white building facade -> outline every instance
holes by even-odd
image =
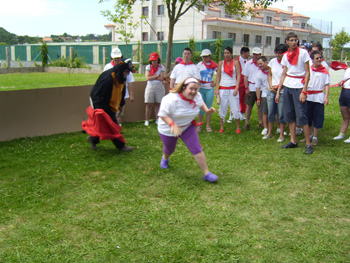
[[[287,11],[270,7],[266,9],[260,8],[254,8],[252,4],[247,3],[247,8],[251,7],[258,14],[254,16],[240,17],[228,14],[223,6],[215,5],[193,7],[185,14],[180,19],[175,26],[173,40],[188,40],[192,37],[197,40],[217,39],[219,35],[224,39],[228,38],[233,39],[234,54],[238,54],[241,47],[246,46],[251,48],[257,46],[262,48],[264,55],[269,56],[273,55],[273,50],[278,44],[283,43],[287,34],[292,31],[298,35],[300,41],[306,43],[318,42],[323,43],[323,38],[330,38],[332,34],[323,32],[309,23],[310,17],[297,13],[293,13],[293,7],[289,7]],[[160,0],[141,1],[137,0],[133,6],[134,20],[138,19],[141,24],[134,34],[136,36],[130,41],[167,41],[169,32],[169,21],[166,8],[164,1]],[[147,18],[141,21],[142,15]]]

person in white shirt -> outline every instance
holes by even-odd
[[[322,62],[321,65],[325,67],[327,70],[328,71],[329,71],[329,67],[326,61],[324,60],[323,55],[323,48],[321,44],[319,43],[316,43],[312,44],[311,48],[311,52],[314,51],[319,51],[321,55]],[[309,64],[312,64],[312,60],[311,63]]]
[[[329,86],[330,82],[330,77],[327,69],[322,64],[322,59],[321,52],[317,51],[313,51],[310,55],[313,64],[311,67],[311,74],[310,81],[308,85],[306,102],[307,100],[307,108],[308,124],[312,132],[313,129],[312,141],[312,145],[315,146],[318,144],[318,137],[319,129],[323,128],[324,118],[324,106],[328,105]]]
[[[163,97],[158,115],[160,118],[158,124],[158,131],[163,144],[163,154],[160,165],[161,169],[168,169],[169,159],[172,154],[175,150],[178,138],[181,138],[188,148],[194,157],[195,160],[204,173],[203,178],[205,181],[214,182],[218,180],[217,176],[208,170],[206,158],[199,141],[198,133],[195,128],[197,124],[194,118],[198,115],[200,108],[206,113],[216,113],[215,108],[211,107],[209,110],[204,102],[200,93],[199,92],[199,81],[191,76],[180,82],[170,93]]]
[[[342,117],[342,121],[339,135],[333,138],[335,140],[340,140],[345,138],[345,134],[348,128],[350,120],[350,69],[346,64],[335,61],[334,60],[331,64],[331,68],[334,70],[345,69],[344,75],[343,76],[342,81],[340,81],[338,85],[342,87],[342,88],[339,99],[339,104]],[[347,143],[350,143],[350,136],[348,139],[343,142]]]
[[[224,60],[219,62],[216,83],[216,95],[220,97],[220,107],[219,111],[220,119],[220,128],[219,133],[224,133],[224,124],[228,106],[230,105],[230,108],[236,122],[236,133],[239,134],[241,133],[240,126],[239,98],[239,93],[240,71],[241,73],[240,67],[238,61],[233,59],[232,48],[228,46],[224,50]]]
[[[145,117],[146,119],[144,125],[149,127],[149,120],[151,116],[152,106],[154,106],[154,109],[156,121],[157,124],[158,118],[158,113],[160,104],[162,99],[165,94],[165,91],[163,83],[165,69],[163,65],[160,64],[160,60],[159,56],[157,52],[152,52],[149,59],[150,64],[146,66],[145,70],[145,74],[147,81],[147,85],[145,91],[145,95],[144,95],[146,106]]]
[[[197,64],[197,70],[200,75],[200,81],[201,85],[199,91],[204,101],[208,108],[212,107],[214,96],[214,88],[216,84],[213,80],[214,80],[214,74],[217,69],[217,65],[211,58],[211,51],[208,49],[204,49],[201,54],[202,61]],[[206,114],[206,132],[212,132],[212,128],[210,126],[211,114]],[[198,121],[202,123],[204,113],[201,109],[198,117]],[[197,131],[201,131],[201,126],[197,126]]]
[[[276,47],[274,51],[277,58],[272,58],[268,65],[269,67],[268,79],[269,83],[269,88],[267,96],[268,114],[268,118],[269,124],[267,137],[272,136],[272,132],[274,124],[276,120],[276,113],[278,116],[278,121],[279,125],[277,131],[280,135],[277,142],[283,142],[284,140],[285,123],[283,115],[283,88],[280,92],[280,96],[279,103],[276,103],[275,100],[277,89],[280,82],[283,70],[283,67],[281,63],[282,58],[284,53],[288,50],[288,46],[285,44],[281,44]]]
[[[257,47],[256,47],[252,49],[253,57],[253,58],[246,63],[242,71],[242,73],[244,76],[244,80],[246,92],[246,102],[247,106],[246,117],[246,122],[243,128],[243,129],[247,130],[249,129],[251,113],[254,105],[257,100],[256,95],[255,81],[255,77],[257,73],[259,70],[259,68],[257,64],[257,60],[261,57],[261,49]],[[260,106],[258,106],[258,110],[259,124],[260,128],[262,125],[262,114],[260,110]]]
[[[183,51],[183,61],[176,65],[173,70],[170,76],[170,90],[171,90],[179,83],[186,78],[190,77],[194,77],[198,79],[200,79],[199,73],[198,73],[196,65],[191,61],[192,52],[190,48],[185,48]]]
[[[307,110],[306,102],[307,89],[310,77],[310,67],[309,62],[310,58],[308,52],[303,49],[300,49],[297,45],[299,40],[297,36],[294,32],[290,32],[287,36],[286,41],[289,47],[289,49],[283,56],[281,64],[284,66],[280,84],[278,88],[275,100],[278,104],[280,93],[283,85],[284,92],[283,93],[283,112],[285,121],[289,123],[289,127],[292,141],[280,147],[283,149],[299,147],[296,139],[296,125],[304,126],[303,128],[306,144],[305,154],[313,154],[313,149],[310,140],[310,133],[308,125]]]
[[[132,103],[134,100],[134,84],[135,80],[134,80],[132,72],[131,71],[127,77],[125,84],[125,99],[129,98],[129,102]],[[123,58],[122,51],[118,48],[114,48],[111,52],[111,62],[105,65],[103,72],[108,70],[112,68],[118,64]],[[124,120],[122,119],[124,118],[125,106],[123,106],[121,110],[116,113],[116,115],[119,125],[121,126]],[[128,90],[128,88],[130,90],[130,94]]]
[[[264,128],[261,134],[264,135],[263,139],[266,139],[271,138],[267,136],[268,130],[268,118],[267,97],[267,93],[269,84],[268,83],[268,72],[269,68],[267,59],[265,56],[261,56],[258,60],[257,62],[259,67],[259,70],[255,78],[255,82],[257,101],[257,106],[260,106],[260,109],[263,115],[263,124]]]

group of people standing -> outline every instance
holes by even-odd
[[[290,134],[290,142],[280,147],[284,149],[299,147],[296,138],[298,127],[303,129],[306,145],[305,154],[313,154],[313,146],[318,145],[318,132],[323,127],[324,117],[324,106],[328,104],[328,99],[330,79],[327,64],[322,57],[322,46],[318,44],[313,45],[310,51],[299,47],[298,37],[293,31],[287,35],[286,44],[280,44],[274,49],[276,57],[269,61],[263,56],[260,48],[256,47],[252,49],[252,57],[249,61],[250,49],[242,46],[239,58],[234,59],[232,47],[224,48],[224,59],[217,64],[212,60],[210,50],[204,49],[201,53],[202,61],[196,65],[191,60],[192,51],[188,48],[183,49],[183,59],[177,58],[177,63],[170,75],[170,92],[166,96],[163,83],[166,79],[164,66],[161,65],[159,55],[155,52],[151,54],[146,69],[147,86],[145,90],[146,116],[145,126],[148,126],[152,108],[154,107],[158,131],[163,144],[163,153],[160,164],[161,169],[168,169],[171,154],[175,151],[178,138],[182,139],[194,157],[203,172],[203,179],[210,182],[218,181],[218,176],[208,170],[206,159],[199,141],[198,133],[201,129],[202,122],[206,113],[206,132],[212,132],[210,115],[217,111],[212,106],[215,94],[219,105],[220,127],[219,133],[223,133],[228,106],[230,106],[230,122],[235,119],[237,135],[241,133],[240,120],[246,120],[243,129],[248,130],[250,126],[250,122],[253,106],[257,104],[259,124],[262,129],[263,140],[271,138],[274,124],[277,120],[278,142],[284,142],[286,133],[285,128],[288,122]],[[132,70],[124,60],[120,60],[103,78],[113,83],[131,83],[127,79]],[[341,111],[343,116],[343,121],[340,134],[335,139],[343,139],[349,123],[350,93],[342,97]],[[91,92],[92,106],[98,105],[94,100],[100,78]],[[89,135],[88,139],[93,149],[98,141],[94,141],[94,136]],[[121,143],[117,148],[124,150],[133,150]],[[113,72],[118,75],[120,79],[113,79]],[[349,79],[342,82],[345,88]],[[123,102],[117,105],[121,111]],[[214,73],[218,73],[214,82]],[[118,73],[118,68],[125,71]],[[112,79],[105,77],[112,74]],[[198,116],[198,122],[194,119]]]

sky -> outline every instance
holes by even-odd
[[[60,35],[64,33],[75,35],[97,34],[102,35],[110,32],[103,26],[111,22],[101,15],[101,10],[113,10],[114,0],[106,0],[102,3],[98,3],[98,0],[1,0],[0,17],[0,26],[8,31],[17,35],[22,35],[37,36],[41,37],[53,35]],[[333,29],[333,34],[339,32],[343,26],[350,35],[350,16],[348,12],[349,8],[348,0],[286,0],[282,2],[280,1],[271,6],[282,9],[287,11],[288,6],[293,6],[294,12],[300,13],[319,21],[332,21]]]

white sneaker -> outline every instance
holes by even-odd
[[[301,135],[303,133],[303,129],[301,128],[296,128],[296,135]]]
[[[350,136],[348,139],[343,142],[347,143],[350,143]]]
[[[282,142],[286,139],[283,137],[281,139],[281,137],[276,141],[278,142]]]
[[[228,118],[227,123],[232,123],[232,121],[233,120],[229,119]]]
[[[244,113],[240,113],[240,120],[245,121],[246,119],[245,114]]]
[[[261,135],[267,135],[268,131],[268,129],[266,128],[264,128],[261,133]]]
[[[276,134],[280,134],[281,131],[279,127],[278,129],[277,127]]]
[[[147,119],[144,124],[145,126],[149,126],[149,121]]]
[[[263,140],[268,139],[272,137],[272,135],[266,135],[261,139],[265,139]]]
[[[336,140],[340,140],[345,138],[345,135],[341,134],[340,134],[332,139]]]

